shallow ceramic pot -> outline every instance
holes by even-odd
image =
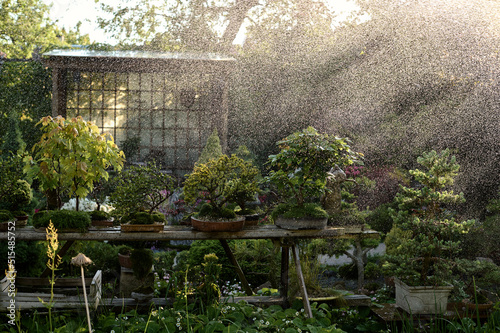
[[[163,231],[164,229],[164,223],[158,223],[158,222],[154,224],[121,224],[121,232],[156,232],[158,233]]]
[[[315,218],[311,217],[303,218],[286,218],[279,216],[275,221],[275,225],[281,228],[291,230],[317,229],[315,230],[323,229],[327,226],[328,218]]]
[[[226,232],[228,231],[233,232],[242,230],[245,224],[245,217],[241,216],[234,220],[230,221],[210,221],[197,218],[191,216],[191,222],[193,229],[198,231],[213,232]]]

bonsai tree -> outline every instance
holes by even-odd
[[[173,192],[175,188],[175,182],[173,178],[156,167],[156,163],[149,163],[143,166],[132,166],[123,171],[115,180],[116,186],[110,197],[110,201],[115,208],[114,214],[120,217],[141,211],[152,213],[162,204],[166,202]]]
[[[450,205],[464,202],[463,193],[455,194],[449,189],[459,171],[459,167],[454,156],[450,156],[450,150],[445,150],[439,153],[432,151],[424,154],[416,160],[424,169],[410,170],[410,173],[418,184],[415,188],[400,186],[401,190],[396,196],[395,200],[398,204],[398,210],[391,210],[391,215],[394,222],[394,228],[398,228],[408,236],[403,242],[398,243],[397,248],[391,250],[392,254],[387,257],[386,271],[391,273],[409,286],[426,286],[441,285],[450,279],[454,256],[460,251],[460,243],[458,236],[469,231],[475,220],[462,221],[458,220],[455,213],[450,209]]]
[[[198,200],[206,202],[200,209],[198,216],[203,217],[209,217],[213,219],[218,219],[222,218],[231,219],[236,217],[234,210],[227,205],[233,203],[240,202],[252,199],[258,189],[256,177],[259,171],[250,163],[244,161],[235,155],[229,157],[225,154],[216,159],[212,159],[205,163],[195,165],[193,172],[189,175],[184,184],[184,197],[186,202],[193,204]]]
[[[25,158],[26,164],[24,170],[30,176],[39,180],[41,190],[46,194],[49,209],[59,209],[61,205],[61,195],[64,193],[77,198],[76,210],[78,210],[78,203],[80,198],[85,198],[93,188],[95,183],[102,178],[108,179],[108,168],[112,167],[119,172],[123,168],[124,154],[118,148],[109,134],[100,134],[97,126],[91,122],[84,121],[81,117],[66,119],[60,116],[53,118],[49,116],[41,119],[37,125],[41,125],[43,132],[41,140],[33,146],[33,155]]]
[[[269,156],[268,162],[271,168],[267,181],[275,185],[287,203],[278,207],[279,214],[283,215],[292,210],[294,211],[291,217],[303,217],[298,215],[320,214],[316,217],[328,216],[318,204],[306,205],[307,198],[319,198],[325,191],[327,172],[336,166],[341,167],[360,161],[362,154],[353,152],[348,144],[349,140],[345,138],[341,138],[319,133],[312,127],[308,127],[300,132],[296,132],[277,143],[281,151],[277,154]]]

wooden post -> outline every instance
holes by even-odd
[[[55,117],[59,115],[66,117],[67,91],[67,70],[55,67],[54,67],[52,71],[52,116]]]
[[[289,274],[289,246],[286,244],[281,244],[281,263],[280,286],[280,296],[286,300],[287,302],[288,300],[288,290],[289,284],[288,280]]]
[[[292,246],[292,251],[296,268],[297,275],[300,289],[302,295],[304,308],[309,318],[313,317],[307,292],[302,272],[300,261],[298,252],[294,243]]]
[[[242,286],[248,296],[252,296],[253,292],[242,270],[232,252],[226,240],[224,239],[219,239],[220,242],[223,247],[226,254],[229,258],[242,283]]]

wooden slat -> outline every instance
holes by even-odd
[[[237,232],[206,232],[194,231],[190,226],[165,226],[163,232],[157,233],[121,233],[119,227],[105,228],[97,230],[92,228],[89,232],[83,233],[58,233],[59,240],[109,240],[130,241],[141,240],[145,241],[150,240],[197,240],[220,239],[259,239],[282,238],[297,239],[326,238],[352,238],[361,235],[364,237],[377,237],[378,233],[371,230],[366,231],[350,229],[346,233],[346,229],[341,227],[329,227],[319,230],[287,230],[279,228],[273,225],[266,225],[262,226],[249,227]],[[45,240],[45,232],[29,227],[16,229],[16,240]],[[0,239],[7,239],[7,232],[0,233]]]

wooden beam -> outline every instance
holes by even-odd
[[[312,311],[311,309],[308,295],[303,276],[300,261],[299,254],[295,244],[294,244],[290,247],[292,247],[292,251],[295,264],[300,290],[302,295],[304,308],[308,317],[313,319]]]
[[[219,239],[220,242],[226,254],[230,260],[233,266],[233,267],[238,275],[242,284],[242,286],[248,296],[252,296],[253,292],[240,266],[232,252],[226,240],[222,239]]]

